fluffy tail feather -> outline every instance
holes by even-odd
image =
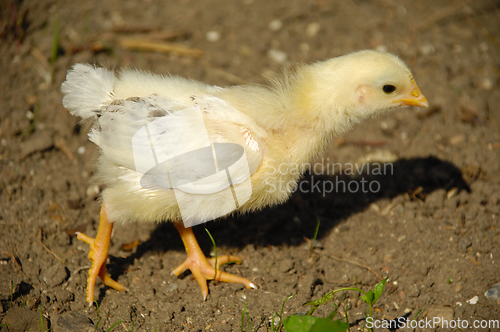
[[[72,115],[79,116],[83,118],[89,118],[97,114],[104,107],[108,105],[112,102],[113,90],[113,86],[115,77],[113,72],[106,69],[92,66],[88,64],[75,64],[72,69],[68,71],[65,82],[62,85],[61,89],[64,95],[63,102],[64,107],[68,109]]]

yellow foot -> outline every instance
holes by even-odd
[[[193,233],[191,228],[185,228],[181,223],[175,223],[175,225],[180,234],[188,255],[187,259],[183,263],[173,270],[172,274],[177,276],[189,268],[201,288],[203,299],[206,300],[208,292],[207,280],[217,280],[223,282],[242,283],[248,288],[258,288],[250,280],[224,272],[219,269],[220,265],[230,262],[241,263],[241,258],[234,256],[217,256],[217,271],[215,268],[215,258],[207,259],[201,250]]]
[[[82,241],[90,245],[90,251],[88,257],[92,263],[87,281],[87,289],[86,300],[91,305],[94,301],[94,290],[96,281],[98,276],[102,280],[104,284],[115,289],[115,290],[122,291],[125,287],[112,279],[106,271],[106,261],[108,256],[111,234],[113,227],[113,223],[109,221],[105,212],[104,204],[103,206],[102,204],[98,232],[95,239],[87,236],[81,233],[77,233],[77,238]]]

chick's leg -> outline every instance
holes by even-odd
[[[88,257],[92,263],[87,281],[87,290],[86,301],[93,304],[94,298],[94,290],[96,281],[98,276],[102,280],[104,284],[119,291],[123,290],[124,286],[112,279],[106,271],[106,261],[108,256],[110,240],[113,227],[113,222],[110,222],[106,214],[104,204],[101,206],[100,220],[97,234],[95,239],[87,236],[81,233],[78,233],[77,238],[82,241],[90,245],[90,251]]]
[[[191,228],[186,228],[180,223],[174,223],[183,241],[188,257],[183,263],[173,270],[172,274],[177,276],[189,268],[201,288],[203,299],[206,300],[208,292],[207,280],[211,280],[215,279],[223,282],[242,283],[248,288],[257,288],[252,282],[247,279],[223,272],[219,269],[220,265],[230,262],[240,263],[241,259],[236,256],[217,256],[217,270],[214,268],[215,264],[215,259],[208,260],[203,253],[197,241]]]

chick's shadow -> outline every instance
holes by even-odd
[[[354,214],[365,210],[373,203],[383,199],[391,199],[399,195],[407,193],[411,199],[425,200],[425,196],[439,189],[449,190],[453,188],[470,192],[470,188],[459,169],[451,163],[431,156],[426,158],[400,159],[380,172],[354,176],[346,175],[316,175],[306,174],[299,183],[298,189],[286,203],[278,206],[266,208],[259,212],[243,215],[230,217],[205,224],[200,227],[193,228],[202,249],[206,253],[210,252],[212,244],[203,227],[208,228],[219,247],[240,248],[250,244],[260,247],[287,245],[297,246],[303,244],[305,237],[312,238],[319,217],[321,221],[321,231],[318,235],[318,239],[328,235],[330,230]],[[184,252],[183,244],[177,232],[171,223],[160,223],[152,233],[150,239],[138,246],[136,252],[125,258],[111,257],[111,264],[108,266],[114,279],[122,274],[139,258],[149,251],[162,252],[173,250]]]

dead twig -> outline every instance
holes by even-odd
[[[47,84],[52,82],[52,71],[51,66],[48,60],[42,53],[38,48],[34,47],[30,53],[33,58],[37,60],[37,62],[35,68]]]
[[[216,68],[208,68],[209,71],[213,73],[213,74],[222,78],[233,84],[247,84],[249,83],[245,80],[237,76],[223,70]]]
[[[22,270],[22,266],[21,266],[12,252],[0,252],[0,255],[5,254],[11,257],[12,259],[19,268],[21,272]]]
[[[64,260],[61,258],[54,252],[47,247],[42,241],[42,230],[40,227],[38,235],[38,240],[41,245],[50,253],[56,257],[60,262],[64,264]]]
[[[472,263],[478,266],[480,266],[480,264],[474,257],[470,256],[469,258]]]
[[[147,26],[138,26],[124,25],[115,26],[111,31],[116,34],[131,34],[130,38],[145,40],[170,40],[186,36],[188,32],[184,30],[168,31],[159,30],[157,27]]]
[[[177,31],[172,31],[174,32],[168,31],[159,31],[153,32],[143,35],[143,39],[150,40],[171,40],[187,36],[188,32],[183,30],[179,30]]]
[[[182,56],[195,57],[201,57],[204,53],[202,50],[193,48],[186,47],[182,45],[170,43],[162,42],[156,42],[130,38],[122,38],[118,41],[120,46],[126,49],[132,49],[144,51],[151,51],[165,53],[172,53],[177,54]]]
[[[59,139],[55,139],[54,144],[54,146],[60,150],[65,154],[66,154],[69,159],[73,161],[75,159],[74,155],[71,150],[66,144],[64,140],[57,138]]]
[[[432,25],[445,18],[452,15],[457,11],[473,0],[458,0],[454,2],[437,10],[432,14],[428,18],[428,19],[423,22],[416,27],[416,30],[421,31],[428,29]]]
[[[331,255],[327,255],[327,257],[329,257],[338,261],[341,261],[349,263],[366,269],[374,274],[379,280],[383,280],[383,278],[376,272],[368,266],[364,264],[357,262],[353,260],[350,260],[337,257]]]

